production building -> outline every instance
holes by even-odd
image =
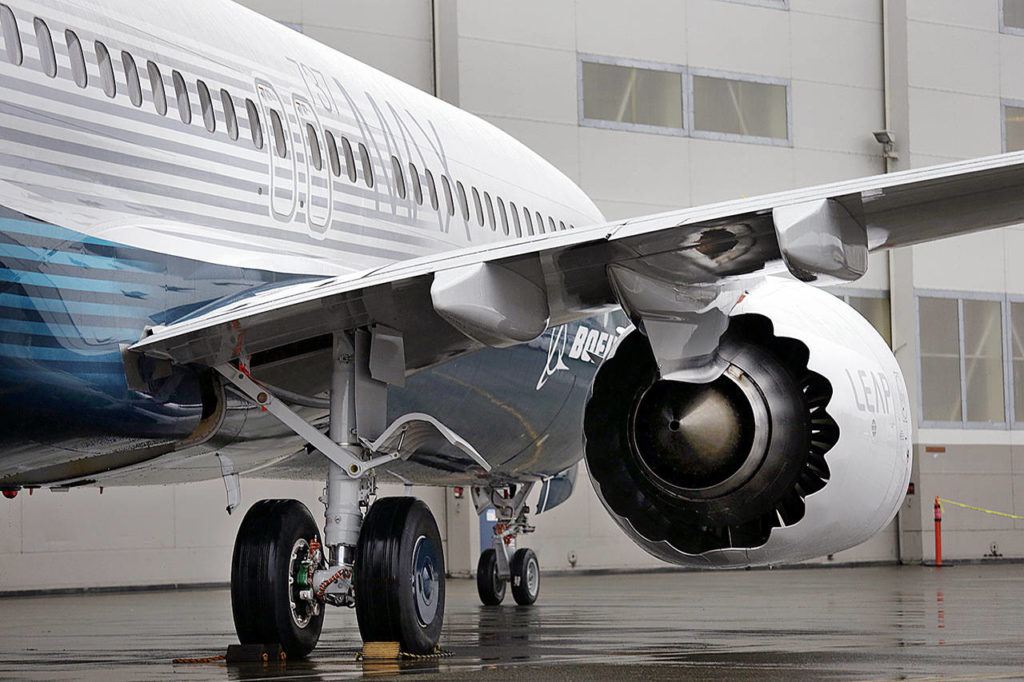
[[[611,0],[522,0],[510,4],[465,0],[243,0],[251,8],[488,120],[530,146],[575,180],[612,219],[1024,149],[1024,0]],[[892,344],[916,406],[914,483],[896,522],[869,542],[829,559],[836,562],[929,560],[933,557],[932,502],[938,496],[1015,514],[1024,513],[1024,273],[1024,229],[1017,227],[905,249],[873,258],[866,278],[834,292],[864,314]],[[223,485],[217,481],[183,486],[25,494],[0,507],[0,589],[224,582],[239,517],[223,514]],[[575,496],[563,506],[535,519],[538,531],[523,542],[536,549],[546,570],[628,569],[661,566],[622,535],[594,494],[583,470]],[[1024,558],[1024,522],[946,506],[944,537],[945,559]],[[432,506],[443,529],[449,569],[466,575],[475,567],[481,531],[470,501],[443,490],[415,488]],[[244,503],[267,497],[297,497],[319,516],[320,482],[245,480]]]

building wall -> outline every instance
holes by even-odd
[[[872,132],[886,127],[882,0],[789,0],[787,10],[771,0],[635,0],[521,0],[515,3],[484,3],[473,0],[244,0],[243,4],[429,92],[435,92],[504,129],[546,157],[587,191],[610,219],[878,173],[886,169]],[[60,587],[222,581],[227,579],[233,537],[243,509],[227,517],[220,481],[176,487],[38,492],[0,506],[0,590]],[[900,157],[893,170],[1000,152],[1000,101],[1024,99],[1024,37],[998,33],[998,0],[889,0],[904,31],[890,38],[892,121]],[[579,54],[781,79],[790,85],[792,144],[777,146],[581,126],[579,120]],[[908,497],[901,513],[903,557],[912,560],[932,557],[931,498],[938,495],[1009,512],[1024,513],[1024,443],[1016,430],[930,429],[916,432],[915,495]],[[898,355],[917,396],[915,290],[1024,294],[1024,278],[1015,266],[1024,250],[1024,233],[1017,228],[907,249],[892,256],[873,257],[868,276],[851,286],[854,292],[888,292],[893,281],[893,332]],[[537,532],[522,542],[537,549],[544,567],[564,570],[641,568],[662,566],[629,542],[603,509],[583,471],[574,497],[560,508],[536,518]],[[1024,524],[947,506],[944,549],[948,558],[981,558],[995,544],[1004,556],[1024,556]],[[449,569],[467,576],[475,566],[480,533],[469,500],[455,500],[449,491],[416,488],[431,503],[445,536]],[[297,497],[320,518],[319,483],[244,481],[244,504],[263,497]],[[834,561],[894,560],[898,543],[894,524],[864,545],[835,556]],[[893,88],[903,63],[906,86]]]

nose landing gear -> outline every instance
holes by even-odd
[[[517,604],[525,606],[536,602],[540,589],[540,570],[538,558],[533,550],[524,548],[516,549],[515,542],[519,535],[534,532],[534,528],[527,523],[528,508],[525,502],[533,484],[519,486],[513,485],[504,488],[472,488],[474,503],[479,514],[493,505],[500,521],[495,525],[491,548],[485,549],[479,559],[477,569],[477,583],[478,595],[484,605],[495,606],[501,604],[506,594],[507,584],[511,584],[513,597]]]

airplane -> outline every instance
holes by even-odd
[[[428,507],[412,497],[376,497],[379,482],[467,487],[479,512],[493,505],[500,521],[478,564],[478,595],[487,604],[501,603],[509,586],[518,604],[532,604],[540,591],[540,562],[518,539],[532,529],[530,517],[567,500],[583,460],[598,496],[624,533],[656,557],[678,565],[732,568],[797,561],[835,552],[866,540],[892,520],[907,488],[911,466],[911,411],[904,378],[890,348],[864,319],[821,287],[863,277],[872,252],[1024,222],[1024,154],[1009,154],[610,222],[567,176],[500,129],[227,0],[129,2],[125,0],[0,0],[0,472],[5,497],[26,488],[164,484],[223,478],[230,510],[240,501],[240,476],[324,480],[324,523],[294,499],[254,503],[240,524],[231,566],[232,613],[241,644],[279,643],[290,657],[307,656],[317,644],[328,605],[354,608],[363,641],[396,641],[410,654],[437,651],[445,606],[445,567],[440,534]]]

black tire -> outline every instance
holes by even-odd
[[[540,588],[540,571],[539,562],[534,551],[526,548],[516,550],[511,560],[510,566],[512,589],[513,596],[517,604],[525,606],[534,604],[539,596]]]
[[[482,552],[478,561],[476,580],[479,597],[482,603],[489,606],[496,606],[501,604],[506,594],[506,581],[499,576],[496,550],[491,547]]]
[[[231,574],[231,590],[232,612],[236,631],[240,644],[280,644],[289,658],[304,658],[316,647],[322,629],[324,613],[322,606],[308,608],[291,593],[300,589],[297,584],[289,584],[294,549],[301,557],[304,547],[308,549],[308,541],[319,536],[319,530],[309,511],[301,502],[294,500],[262,500],[252,506],[241,523],[234,546]],[[291,602],[298,604],[294,611]]]
[[[412,654],[429,654],[436,648],[442,630],[445,599],[445,571],[441,540],[435,520],[426,504],[412,497],[396,497],[377,500],[370,508],[363,523],[357,550],[354,577],[357,622],[364,642],[382,641],[399,642],[402,650]]]

